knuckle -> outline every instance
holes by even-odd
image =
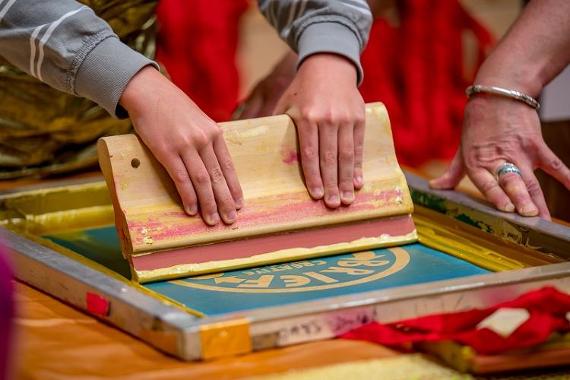
[[[493,181],[489,180],[482,183],[481,184],[481,191],[485,193],[489,193],[497,189],[498,188],[498,184]]]
[[[527,189],[530,195],[534,197],[535,196],[539,195],[543,192],[542,191],[538,182],[533,180],[529,180],[526,184]]]
[[[233,171],[234,170],[234,166],[232,161],[231,158],[225,157],[220,159],[219,160],[220,165],[223,170]]]
[[[527,152],[531,152],[536,155],[540,150],[542,146],[542,139],[539,135],[532,133],[532,134],[521,136],[517,139],[520,146]]]
[[[148,145],[151,150],[155,156],[163,158],[168,157],[169,151],[167,144],[166,144],[162,142],[155,142],[153,143]]]
[[[339,151],[339,156],[340,160],[345,161],[352,161],[354,157],[354,148],[353,150],[350,146],[349,148],[341,148]]]
[[[314,124],[319,122],[322,118],[321,114],[315,110],[311,109],[305,109],[301,110],[301,116],[304,121],[309,123],[310,124]]]
[[[222,130],[217,124],[213,124],[208,130],[208,134],[207,134],[210,141],[213,141],[217,139],[223,135],[223,131]]]
[[[338,111],[332,109],[322,110],[317,110],[309,109],[302,112],[302,116],[304,120],[314,124],[335,125],[339,125],[350,124],[364,118],[356,115],[352,115],[350,112]]]
[[[340,113],[335,115],[334,115],[331,121],[335,124],[344,125],[342,126],[347,126],[355,122],[355,117],[353,116],[349,113]]]
[[[210,140],[209,136],[202,130],[195,133],[192,139],[193,141],[194,146],[199,150],[205,147],[210,144]]]
[[[364,124],[366,119],[365,116],[364,112],[358,112],[354,117],[354,122],[358,124]]]
[[[324,152],[321,159],[323,164],[328,166],[329,165],[335,165],[337,162],[337,156],[335,152],[329,150]]]
[[[561,170],[564,166],[561,160],[557,158],[555,158],[549,161],[547,165],[553,170],[557,171]]]
[[[328,110],[322,113],[320,122],[324,123],[325,125],[329,124],[333,124],[337,121],[338,117],[332,110]]]
[[[174,181],[175,182],[181,184],[185,184],[189,182],[189,178],[188,174],[185,170],[179,169],[173,171],[172,172],[171,176]]]
[[[220,167],[215,167],[210,170],[210,174],[209,172],[212,182],[213,183],[219,183],[223,181],[224,180],[224,176],[222,171]]]
[[[362,157],[363,153],[363,145],[360,143],[356,143],[355,146],[355,155],[358,157]]]
[[[222,131],[220,127],[214,124],[202,129],[195,131],[191,139],[197,148],[202,148],[206,146],[211,145],[213,141],[222,136]]]
[[[195,175],[195,180],[197,184],[202,186],[207,185],[210,183],[210,177],[208,173],[204,171],[201,171]]]
[[[304,147],[303,146],[302,153],[303,157],[307,160],[313,160],[317,158],[317,151],[316,147],[312,146],[313,145],[309,145]]]
[[[190,147],[194,145],[194,140],[191,134],[185,133],[180,133],[172,135],[168,139],[168,141],[161,145],[163,148],[168,149],[168,145],[170,145],[170,149],[174,148],[177,152],[181,152],[185,151]]]

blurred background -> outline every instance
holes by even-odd
[[[442,172],[447,162],[453,157],[459,140],[463,110],[466,101],[464,90],[472,81],[475,70],[492,48],[494,42],[504,34],[520,12],[522,5],[521,0],[436,0],[371,0],[375,20],[369,42],[362,58],[365,78],[360,90],[366,102],[381,101],[385,103],[390,115],[397,153],[400,163],[409,168],[414,168],[431,177]],[[289,51],[288,47],[268,24],[257,9],[255,1],[241,0],[162,0],[157,9],[159,34],[157,57],[174,82],[182,88],[216,121],[229,120],[239,102],[246,98],[259,82],[265,78]]]
[[[241,80],[240,87],[240,96],[244,98],[257,82],[271,71],[272,67],[276,64],[284,53],[288,51],[288,47],[279,37],[258,11],[254,0],[244,13],[240,25],[240,34],[237,55],[237,64]],[[504,34],[520,12],[522,4],[522,0],[460,0],[459,3],[495,37],[499,38]],[[396,12],[397,0],[378,0],[378,6]],[[474,55],[472,36],[465,32],[463,36],[470,48],[466,48],[466,54],[470,54],[470,60]],[[388,17],[391,11],[384,11],[384,14],[377,14],[377,18]],[[431,5],[438,1],[430,1]]]
[[[366,102],[383,101],[389,111],[397,154],[402,165],[419,170],[431,177],[440,172],[457,149],[466,98],[463,91],[473,80],[474,73],[497,39],[503,35],[519,13],[522,5],[521,0],[369,0],[375,19],[368,44],[361,58],[365,74],[360,90]],[[211,117],[218,122],[234,119],[239,104],[245,105],[246,117],[263,116],[271,113],[272,107],[288,84],[287,78],[276,78],[275,70],[289,73],[290,80],[295,70],[295,58],[282,60],[291,51],[257,10],[257,1],[249,0],[80,0],[108,22],[124,42],[158,60],[164,72]],[[97,168],[95,142],[101,136],[129,132],[129,120],[116,120],[90,101],[59,92],[20,71],[0,59],[0,179],[50,176]],[[252,93],[266,105],[260,110],[252,110],[251,102],[243,102]]]

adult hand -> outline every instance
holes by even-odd
[[[128,112],[138,135],[167,171],[175,184],[187,214],[196,215],[198,211],[198,204],[204,221],[210,225],[216,225],[221,219],[226,223],[230,224],[236,221],[236,210],[242,207],[243,199],[242,191],[220,127],[208,117],[178,88],[152,67],[146,67],[133,77],[127,86],[120,100],[121,104]]]
[[[323,198],[326,205],[331,208],[336,208],[343,204],[347,205],[353,202],[355,197],[354,191],[360,189],[363,185],[362,165],[365,115],[365,105],[357,87],[357,72],[353,64],[343,57],[332,54],[317,54],[307,57],[299,68],[296,76],[276,106],[274,114],[287,113],[292,117],[296,125],[300,146],[301,162],[307,188],[314,200]]]
[[[540,185],[534,174],[535,169],[540,168],[561,182],[566,188],[570,189],[570,171],[545,143],[542,137],[537,111],[522,103],[511,99],[488,95],[477,95],[470,100],[466,107],[461,143],[459,150],[447,171],[443,176],[430,182],[432,188],[443,189],[454,188],[466,174],[489,201],[502,211],[511,212],[515,211],[524,216],[539,216],[546,219],[550,217]],[[497,179],[496,174],[498,167],[507,162],[512,163],[520,169],[521,175],[514,173],[505,174]]]
[[[244,119],[262,117],[272,115],[276,105],[283,94],[295,77],[296,69],[297,54],[289,52],[279,61],[270,74],[257,83],[254,88],[243,102],[238,107],[234,116],[235,118]]]

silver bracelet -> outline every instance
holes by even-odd
[[[485,93],[497,95],[509,98],[520,101],[524,103],[538,111],[541,105],[537,100],[530,96],[521,92],[514,90],[493,86],[475,85],[467,87],[465,93],[469,99],[474,95],[480,93]]]

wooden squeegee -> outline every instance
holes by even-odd
[[[363,168],[365,185],[356,195],[356,201],[350,206],[333,210],[326,207],[322,201],[312,200],[305,187],[300,169],[295,126],[287,115],[220,123],[244,193],[244,207],[239,210],[236,224],[209,227],[198,216],[190,217],[184,212],[174,185],[163,168],[134,134],[101,138],[98,144],[99,160],[113,200],[117,228],[121,242],[123,255],[130,261],[134,279],[143,282],[224,271],[233,269],[307,259],[315,257],[403,244],[417,240],[415,227],[411,217],[413,206],[404,176],[396,160],[388,115],[382,103],[366,105],[366,131]]]

